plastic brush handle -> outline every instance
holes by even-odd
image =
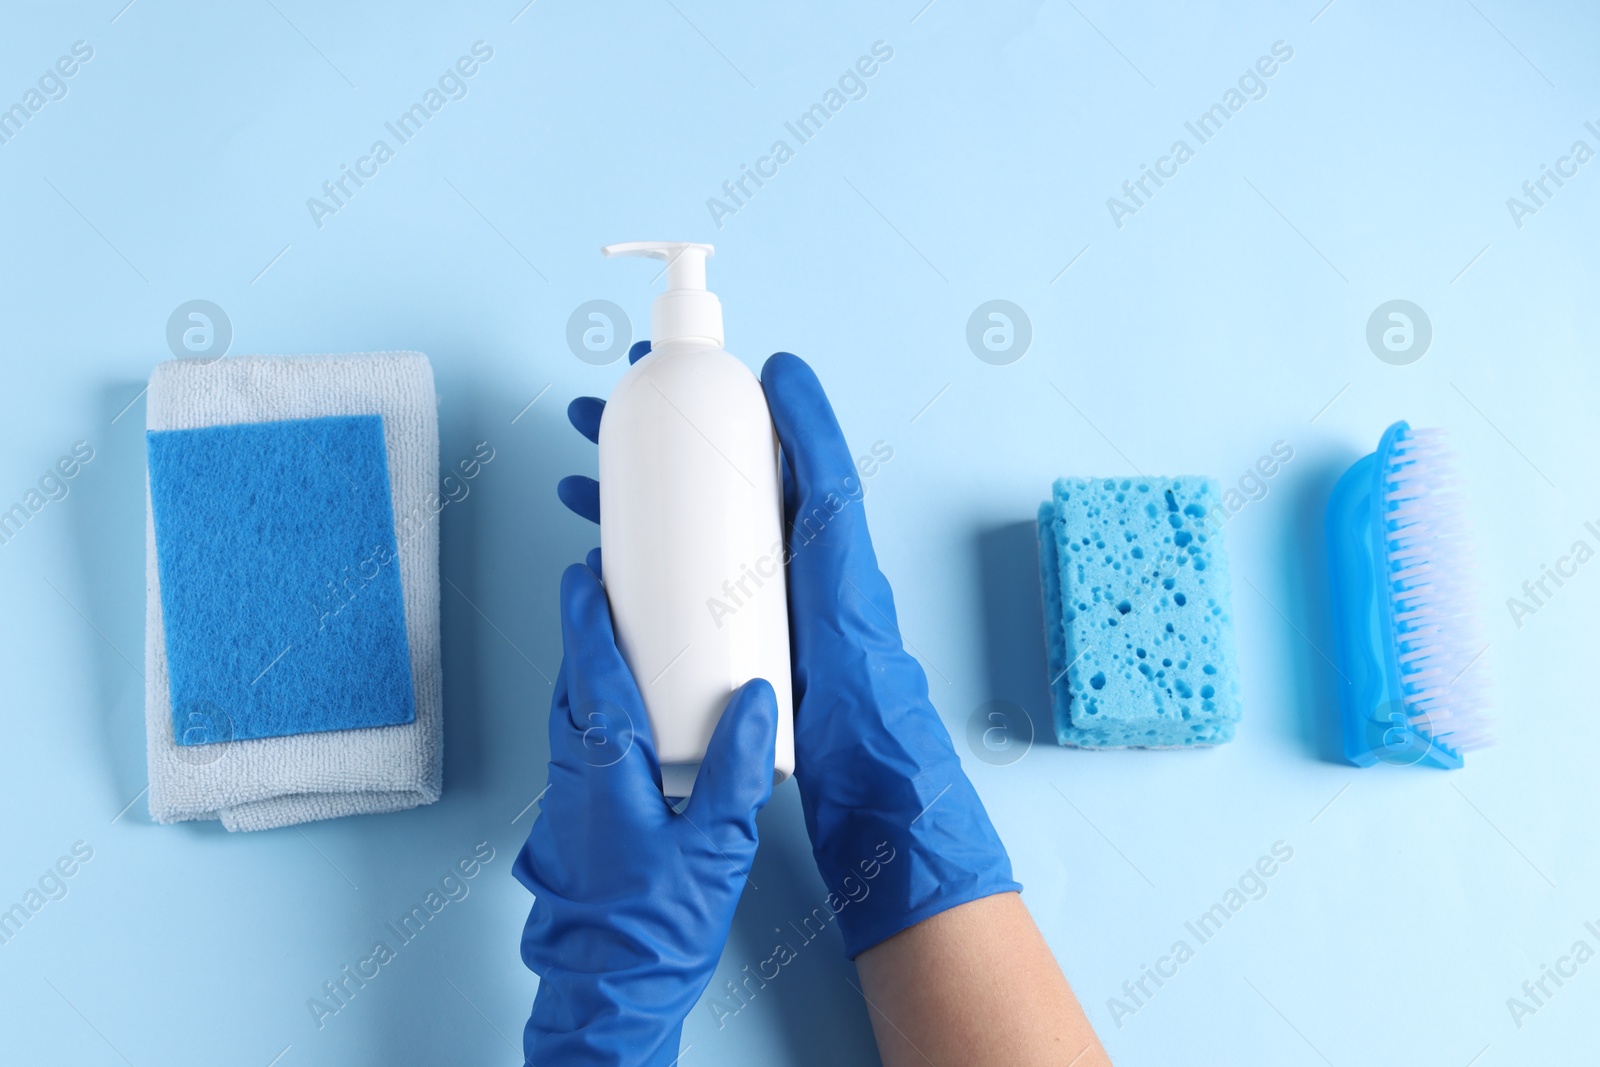
[[[1340,676],[1341,736],[1344,756],[1359,767],[1382,763],[1408,765],[1425,761],[1442,767],[1460,766],[1459,756],[1434,744],[1431,739],[1410,725],[1404,685],[1399,668],[1389,584],[1388,529],[1383,513],[1384,490],[1393,444],[1410,429],[1403,421],[1388,428],[1376,453],[1358,460],[1340,479],[1330,496],[1326,517],[1337,665]]]

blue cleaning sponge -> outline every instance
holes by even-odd
[[[148,432],[149,479],[175,741],[188,745],[413,722],[415,709],[382,416],[364,414]]]
[[[1219,744],[1232,739],[1240,713],[1226,558],[1221,541],[1220,489],[1212,479],[1184,478],[1060,479],[1038,514],[1051,694],[1059,743],[1088,748],[1163,748]]]

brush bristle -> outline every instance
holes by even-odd
[[[1388,585],[1407,714],[1414,728],[1437,743],[1458,752],[1489,745],[1482,657],[1487,648],[1477,614],[1476,567],[1453,455],[1440,429],[1407,429],[1395,438],[1386,466],[1382,509],[1389,564]]]

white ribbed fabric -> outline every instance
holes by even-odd
[[[415,721],[406,724],[179,747],[174,740],[153,519],[147,494],[146,721],[150,813],[156,823],[219,819],[229,831],[265,829],[342,816],[403,810],[439,800],[442,786],[442,696],[438,519],[438,442],[436,397],[431,366],[420,352],[305,357],[234,357],[217,361],[173,360],[158,365],[151,376],[147,401],[147,429],[166,430],[341,415],[380,414],[383,419],[405,618],[415,697]]]

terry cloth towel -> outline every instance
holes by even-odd
[[[152,478],[161,492],[147,496],[146,722],[150,812],[157,823],[218,818],[228,830],[264,829],[347,815],[403,810],[438,800],[442,782],[442,686],[440,652],[437,495],[438,455],[436,402],[431,367],[421,353],[385,353],[318,357],[234,357],[218,361],[176,360],[158,365],[150,380],[147,408]],[[190,698],[215,681],[193,667],[193,647],[205,631],[188,618],[169,635],[163,620],[162,576],[184,575],[187,596],[174,589],[167,603],[206,604],[191,594],[206,575],[181,553],[182,541],[157,542],[157,530],[195,539],[209,517],[179,510],[171,476],[216,477],[210,451],[253,448],[251,466],[241,477],[274,487],[274,449],[340,455],[339,465],[307,461],[308,477],[342,466],[347,484],[368,502],[359,520],[338,516],[335,526],[371,539],[373,517],[390,507],[393,531],[381,530],[377,567],[357,556],[361,576],[353,589],[346,573],[329,573],[324,603],[308,603],[297,625],[310,635],[301,656],[288,651],[289,669],[268,671],[247,690],[259,703],[217,715],[214,703]],[[365,694],[347,706],[294,707],[293,698],[320,669],[328,691],[353,692],[348,676],[371,680],[381,699]],[[408,692],[384,689],[385,663],[408,650]],[[384,627],[397,576],[405,632]],[[182,738],[175,737],[173,702],[175,672],[186,725]],[[328,509],[306,508],[306,529],[326,531]],[[341,640],[374,656],[330,658]],[[245,553],[271,552],[266,532]],[[387,501],[381,491],[380,457],[387,470]],[[315,480],[297,488],[316,500]],[[178,669],[169,672],[169,641]],[[328,559],[307,566],[328,570]]]

